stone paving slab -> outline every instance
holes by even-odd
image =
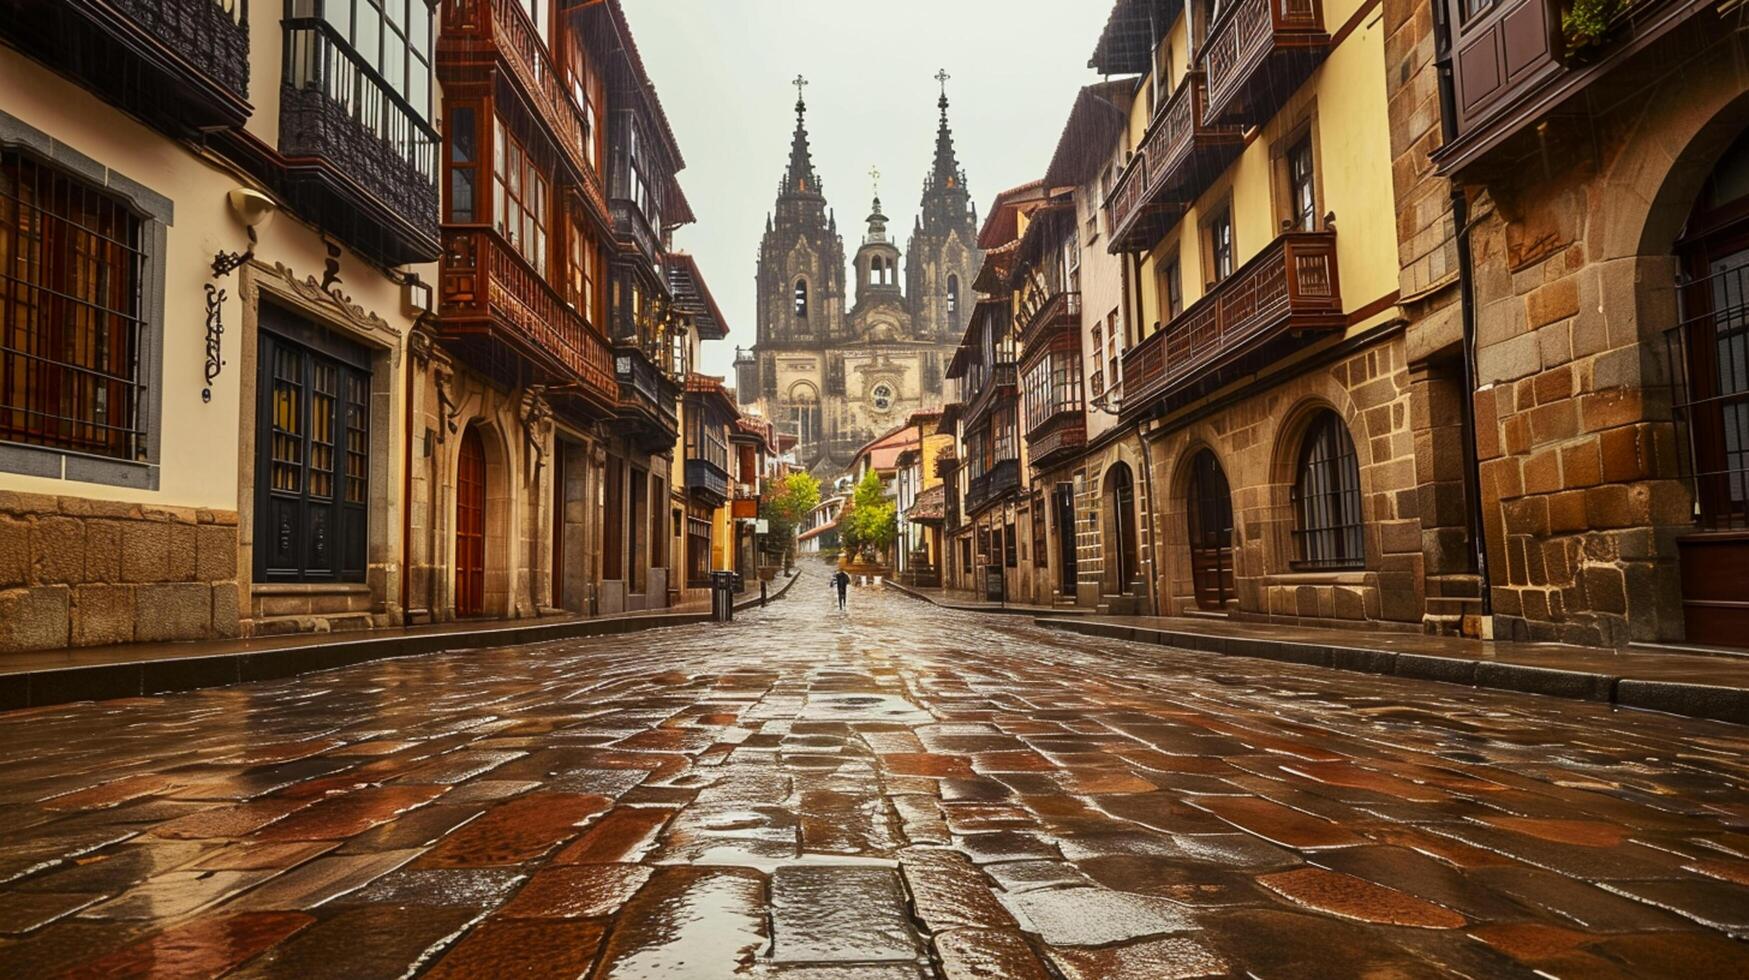
[[[842,613],[822,586],[741,618],[733,629],[705,626],[387,660],[261,683],[0,714],[0,977],[123,975],[445,977],[532,975],[823,980],[1421,977],[1723,977],[1749,974],[1749,735],[1739,725],[1260,658],[1226,657],[1053,630],[1016,617],[971,616],[860,588]]]

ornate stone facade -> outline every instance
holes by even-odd
[[[891,237],[877,195],[853,264],[853,290],[846,289],[844,244],[812,163],[805,121],[806,103],[799,98],[790,158],[762,243],[758,274],[758,338],[751,356],[738,361],[740,399],[798,437],[800,462],[818,474],[835,477],[861,445],[905,420],[912,412],[941,404],[942,378],[970,310],[972,281],[981,258],[976,246],[976,214],[954,151],[944,91],[933,166],[924,183],[920,212],[910,240],[902,287],[899,278],[901,251]]]

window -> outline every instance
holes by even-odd
[[[686,520],[687,536],[687,586],[693,588],[704,588],[710,586],[711,521],[689,516]]]
[[[1122,348],[1118,321],[1119,313],[1115,308],[1107,316],[1106,347],[1107,369],[1105,379],[1108,390],[1121,393],[1121,360],[1120,356]]]
[[[568,304],[592,323],[596,321],[596,286],[599,279],[599,252],[597,244],[584,223],[576,216],[571,216],[567,242],[566,271],[566,297]]]
[[[476,130],[476,109],[471,106],[455,106],[449,110],[448,206],[447,221],[466,224],[478,221],[476,190],[479,182],[479,135]]]
[[[1218,283],[1232,274],[1234,266],[1234,248],[1231,206],[1227,205],[1217,212],[1207,225],[1212,265],[1211,269],[1212,281]]]
[[[494,162],[495,228],[538,273],[545,276],[547,268],[548,183],[546,176],[501,120],[495,120]]]
[[[1090,396],[1096,400],[1103,396],[1105,389],[1105,374],[1103,369],[1104,347],[1104,331],[1102,323],[1096,322],[1091,329],[1090,340],[1091,362],[1095,368],[1090,379]]]
[[[946,308],[950,320],[958,315],[960,285],[958,275],[949,275],[947,283]]]
[[[142,366],[149,340],[142,310],[142,289],[147,260],[142,243],[143,221],[121,201],[49,165],[9,149],[0,150],[0,440],[141,462],[148,453],[142,400],[146,391]]]
[[[291,0],[290,18],[319,17],[406,102],[422,121],[431,118],[431,10],[425,0]]]
[[[1291,228],[1300,231],[1316,231],[1317,210],[1314,175],[1314,165],[1311,139],[1308,132],[1288,150],[1286,162],[1291,212],[1288,219]]]
[[[1182,278],[1179,258],[1176,255],[1162,266],[1159,278],[1159,295],[1165,322],[1169,322],[1183,312]]]
[[[260,581],[365,581],[367,537],[370,379],[366,352],[268,304],[263,304],[258,364],[256,576]]]
[[[1044,500],[1041,496],[1034,499],[1031,510],[1033,561],[1035,567],[1042,568],[1047,567],[1047,553],[1048,547]]]
[[[809,288],[806,279],[797,279],[794,288],[794,313],[798,318],[806,319],[808,315],[809,295]]]
[[[1323,410],[1310,423],[1300,452],[1298,474],[1293,493],[1299,566],[1315,568],[1348,568],[1364,566],[1363,528],[1359,479],[1355,449],[1345,425],[1335,411]]]
[[[1080,361],[1075,351],[1059,349],[1048,353],[1029,369],[1024,380],[1027,431],[1033,432],[1058,413],[1076,413],[1081,410]]]
[[[570,94],[583,114],[583,131],[581,137],[587,161],[599,171],[600,165],[601,132],[599,126],[599,108],[603,102],[604,86],[601,76],[590,62],[577,30],[567,30],[564,42],[566,57],[565,73]]]

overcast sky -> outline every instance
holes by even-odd
[[[998,190],[1041,177],[1080,86],[1098,79],[1085,65],[1111,7],[1105,0],[623,0],[631,28],[687,161],[680,180],[700,221],[676,233],[676,245],[695,254],[731,329],[726,341],[705,344],[704,371],[730,375],[735,345],[751,346],[756,338],[754,279],[758,244],[788,155],[798,72],[810,81],[805,91],[814,161],[846,241],[847,258],[859,246],[871,197],[870,167],[880,168],[882,202],[902,247],[911,229],[923,178],[932,160],[937,117],[935,72],[946,69],[956,147],[981,216]]]

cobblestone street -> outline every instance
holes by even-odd
[[[967,615],[864,587],[840,615],[817,567],[785,598],[734,623],[522,648],[382,662],[280,682],[0,714],[0,976],[503,976],[654,978],[1043,978],[1531,976],[1730,976],[1748,968],[1749,864],[1749,737],[1743,729],[1574,702],[1164,650],[1041,630],[1022,618]]]

